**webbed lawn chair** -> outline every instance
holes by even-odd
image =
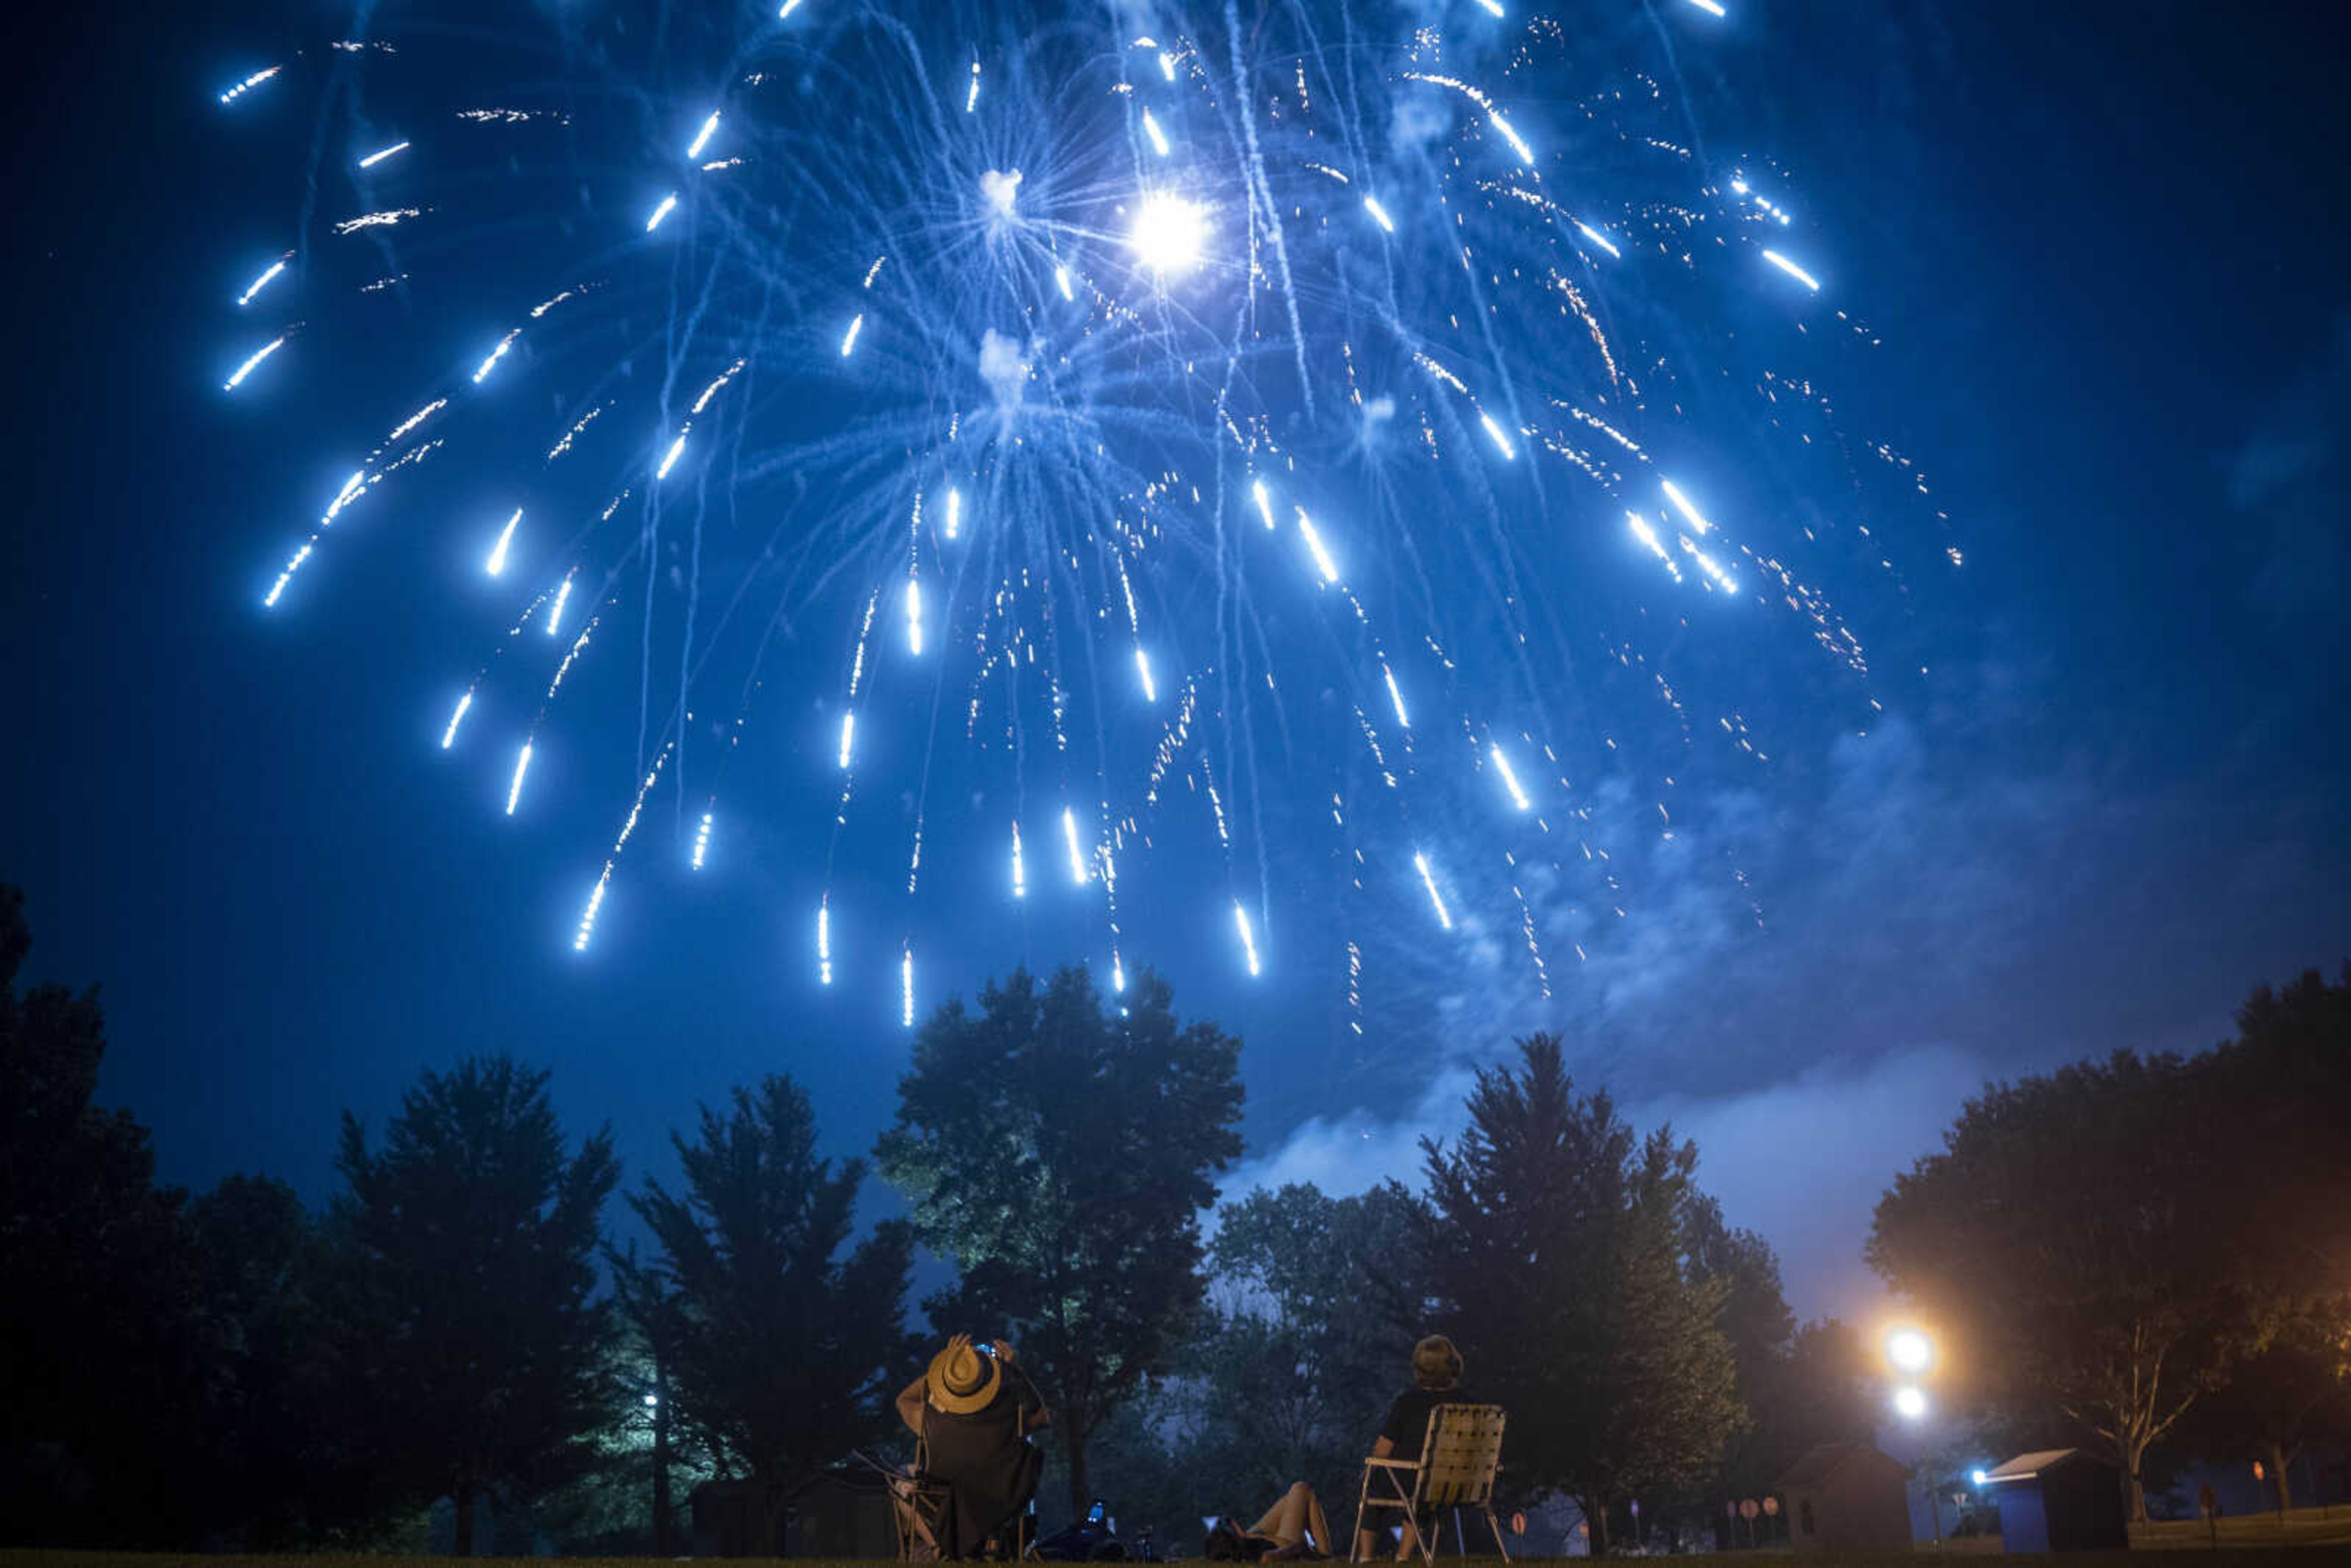
[[[1354,1539],[1360,1542],[1367,1512],[1374,1510],[1397,1510],[1411,1527],[1424,1563],[1434,1563],[1432,1533],[1419,1522],[1442,1510],[1452,1509],[1458,1542],[1461,1509],[1475,1509],[1487,1521],[1499,1556],[1510,1558],[1490,1500],[1498,1469],[1506,1415],[1500,1406],[1447,1404],[1433,1408],[1420,1449],[1416,1457],[1366,1458],[1361,1483]]]

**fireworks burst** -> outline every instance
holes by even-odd
[[[266,604],[294,612],[336,520],[455,441],[465,482],[507,477],[453,513],[482,575],[521,592],[439,737],[460,755],[492,690],[532,693],[535,716],[498,743],[508,816],[543,809],[524,780],[590,640],[634,694],[638,744],[611,797],[621,824],[583,895],[574,946],[588,948],[651,796],[674,791],[681,860],[724,862],[712,823],[774,794],[737,765],[747,727],[778,731],[781,765],[822,777],[832,849],[776,924],[817,979],[862,973],[910,1022],[927,917],[923,840],[951,821],[956,855],[1009,855],[1008,897],[1031,892],[1020,822],[1057,822],[1071,898],[1120,988],[1127,975],[1120,871],[1171,836],[1216,856],[1142,940],[1228,943],[1249,976],[1327,946],[1358,1009],[1364,947],[1348,923],[1511,930],[1549,995],[1549,905],[1524,889],[1584,876],[1587,901],[1614,903],[1597,796],[1646,790],[1669,837],[1666,793],[1699,747],[1758,761],[1730,645],[1816,644],[1855,703],[1867,703],[1865,648],[1820,584],[1896,563],[1860,497],[1881,487],[1925,494],[1907,459],[1842,433],[1806,360],[1872,340],[1835,303],[1825,245],[1763,162],[1711,168],[1648,59],[1704,44],[1723,7],[1699,0],[1607,30],[1493,0],[1346,8],[1310,0],[1086,6],[795,0],[775,12],[517,14],[486,36],[415,6],[359,8],[360,33],[216,89],[229,117],[323,93],[310,158],[319,210],[228,291],[242,319],[305,299],[317,319],[238,353],[225,389],[252,399],[357,364],[394,308],[445,371],[386,407],[381,436],[272,580]],[[1340,868],[1343,912],[1277,897],[1283,857]],[[901,834],[903,880],[855,862],[876,834]]]

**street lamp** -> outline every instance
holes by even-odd
[[[1890,1331],[1885,1341],[1885,1353],[1890,1364],[1900,1372],[1915,1376],[1927,1371],[1934,1361],[1934,1346],[1927,1334],[1917,1328],[1906,1326]]]
[[[1907,1419],[1917,1420],[1923,1418],[1928,1412],[1928,1402],[1923,1392],[1916,1386],[1907,1385],[1896,1389],[1892,1401],[1896,1412]]]

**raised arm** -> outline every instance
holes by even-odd
[[[907,1428],[920,1437],[923,1433],[922,1420],[923,1409],[926,1396],[926,1378],[919,1375],[895,1399],[894,1404],[897,1415]]]
[[[1050,1427],[1051,1416],[1033,1382],[1019,1365],[1014,1348],[1007,1340],[997,1339],[993,1346],[998,1361],[1010,1373],[1019,1377],[1036,1403],[1024,1416],[1022,1423],[1023,1437]]]

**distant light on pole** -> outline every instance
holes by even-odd
[[[1928,1409],[1928,1402],[1923,1392],[1917,1387],[1906,1385],[1896,1390],[1893,1396],[1893,1405],[1896,1413],[1907,1419],[1916,1420],[1925,1417]]]
[[[1885,1352],[1890,1363],[1899,1371],[1915,1375],[1925,1372],[1931,1365],[1934,1356],[1932,1343],[1924,1333],[1915,1328],[1905,1327],[1891,1331],[1885,1343]]]
[[[660,1401],[657,1394],[649,1393],[643,1396],[643,1404],[648,1407],[657,1406]]]
[[[1988,1482],[1988,1472],[1981,1469],[1976,1469],[1971,1471],[1971,1479],[1974,1486],[1980,1488]]]

